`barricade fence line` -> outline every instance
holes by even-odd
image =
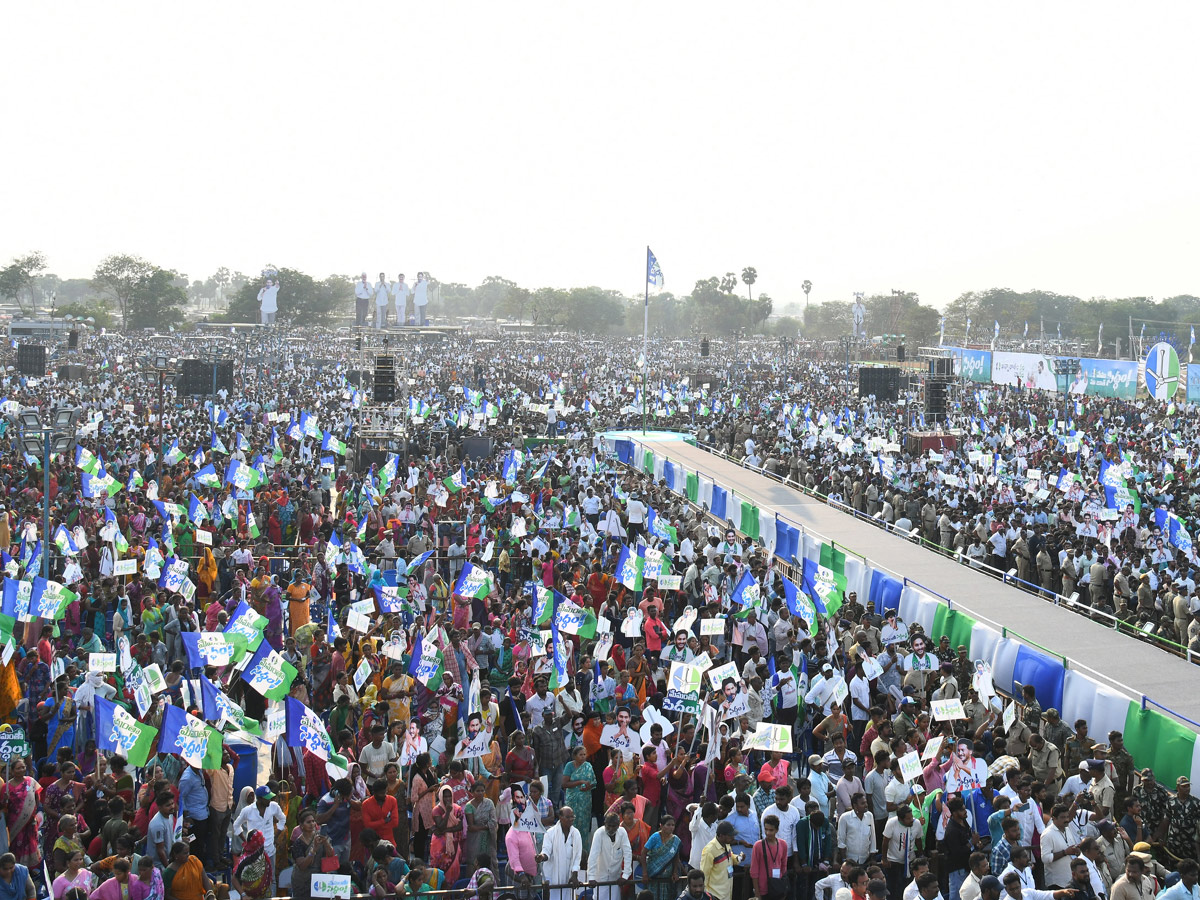
[[[1105,704],[1105,724],[1126,733],[1128,743],[1143,737],[1150,740],[1150,735],[1168,726],[1179,728],[1175,720],[1186,724],[1187,760],[1179,758],[1178,742],[1151,740],[1150,748],[1135,748],[1130,752],[1140,753],[1143,758],[1139,765],[1150,765],[1150,757],[1155,756],[1153,767],[1156,772],[1167,770],[1173,775],[1200,776],[1200,742],[1195,731],[1200,729],[1200,724],[1155,701],[1133,688],[1107,676],[1078,661],[1026,640],[1018,632],[1013,632],[983,616],[977,616],[969,611],[964,611],[970,620],[980,624],[992,632],[999,643],[992,646],[993,666],[1002,661],[1007,667],[1004,676],[1012,675],[1012,667],[1021,659],[1020,654],[1011,650],[1014,642],[1016,647],[1030,647],[1030,652],[1050,654],[1048,659],[1060,667],[1061,675],[1058,691],[1066,690],[1072,671],[1089,674],[1081,676],[1093,685],[1094,700],[1098,709]],[[726,510],[735,509],[738,521],[731,515],[720,521],[725,528],[731,521],[747,540],[755,540],[740,525],[741,512],[739,498],[760,516],[759,522],[754,523],[756,531],[761,531],[762,512],[773,514],[776,522],[780,522],[797,531],[802,538],[813,538],[834,546],[832,542],[815,530],[794,522],[769,507],[760,507],[750,498],[739,494],[736,490],[719,485],[715,479],[709,478],[714,490],[719,487],[727,501]],[[639,458],[631,468],[638,472],[653,471],[659,468],[658,459],[669,461],[669,450],[648,448],[642,441],[625,438],[639,449]],[[1119,720],[1112,718],[1114,712],[1110,702],[1113,695],[1103,695],[1106,686],[1116,689],[1129,713]],[[861,557],[872,570],[892,574],[905,590],[916,583],[883,565],[877,565],[859,554],[853,554]],[[1132,714],[1135,710],[1145,715],[1163,715],[1147,708],[1151,704],[1172,718],[1161,718],[1162,726],[1136,720]],[[707,518],[716,518],[707,507],[691,499],[687,491],[681,489],[678,482],[669,488],[676,494],[682,494],[687,501],[702,511]],[[943,595],[916,585],[912,590],[918,590],[930,596],[931,603],[941,600],[949,615],[953,614],[953,607]],[[984,571],[984,563],[972,566],[1005,581],[1020,581],[991,567]],[[804,487],[774,476],[774,481],[820,499],[825,499]],[[1171,744],[1174,751],[1174,757],[1165,765],[1156,757],[1164,755],[1161,746],[1165,744]],[[672,461],[672,474],[681,473],[685,482],[690,471],[685,463]],[[845,506],[857,518],[863,518],[875,525],[883,524],[877,519],[865,516]],[[762,540],[761,535],[757,538],[767,545],[777,562],[783,558],[775,556],[774,541]],[[1073,600],[1055,595],[1055,602],[1062,601],[1073,608]],[[756,468],[743,465],[717,451],[717,455],[757,472]],[[653,454],[653,459],[650,466],[643,465],[647,454]],[[959,557],[946,551],[936,544],[943,555]],[[1185,652],[1183,656],[1190,661],[1193,655]],[[1134,734],[1144,728],[1146,735]],[[869,596],[863,604],[870,607]],[[833,503],[835,507],[842,508],[844,504]],[[1002,650],[1004,654],[1003,661],[999,655]],[[1182,651],[1187,649],[1173,645]],[[761,472],[769,477],[771,473]]]
[[[908,532],[882,520],[879,516],[869,516],[840,501],[834,500],[808,487],[737,459],[710,445],[698,443],[698,447],[746,470],[761,475],[863,521],[896,534],[944,557],[950,558],[977,569],[999,580],[1027,586],[1027,592],[1046,597],[1056,605],[1066,605],[1077,614],[1111,623],[1111,627],[1193,662],[1196,654],[1184,645],[1157,634],[1148,634],[1130,625],[1114,615],[1083,604],[1073,599],[1002,571],[984,562],[968,560],[961,553],[947,549],[938,543],[929,541],[918,533],[916,528]],[[873,563],[874,567],[887,570],[899,578],[901,573]],[[837,545],[843,550],[850,549]],[[848,551],[860,556],[856,551]]]

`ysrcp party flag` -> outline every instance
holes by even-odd
[[[668,520],[664,520],[654,509],[649,510],[648,527],[651,534],[657,537],[661,540],[669,541],[673,544],[677,542],[677,532],[676,528],[670,525]]]
[[[462,597],[485,598],[493,591],[493,583],[491,574],[485,569],[466,562],[454,587],[454,593]]]
[[[259,472],[245,463],[232,458],[225,474],[225,482],[232,484],[240,490],[249,490],[259,486],[261,479]]]
[[[125,757],[132,766],[141,767],[147,764],[158,729],[140,722],[129,712],[114,702],[97,695],[94,699],[97,728],[97,745],[100,750],[116,753]]]
[[[332,452],[342,456],[346,456],[347,446],[343,441],[338,439],[331,433],[326,430],[321,445],[321,450],[328,452]]]
[[[322,759],[328,761],[333,752],[332,744],[326,729],[319,716],[295,698],[287,697],[285,701],[286,725],[285,733],[287,747],[300,747],[308,750]]]
[[[241,634],[230,634],[219,632],[182,632],[181,636],[187,653],[189,668],[202,668],[207,665],[218,666],[232,665],[246,652],[247,644],[245,636]]]
[[[554,614],[554,621],[558,629],[563,633],[574,634],[583,639],[590,639],[596,637],[597,619],[595,613],[589,608],[580,607],[565,598],[556,608]]]
[[[98,457],[90,451],[77,444],[75,455],[75,464],[77,468],[90,475],[95,475],[100,465],[100,461]]]
[[[762,600],[761,589],[757,581],[747,569],[734,589],[731,596],[732,601],[741,605],[751,607],[761,606]]]
[[[459,471],[443,479],[443,483],[451,493],[456,493],[464,488],[467,482],[465,464],[461,466]]]
[[[559,630],[556,623],[552,622],[552,662],[553,666],[548,686],[553,690],[566,685],[570,678],[568,666],[568,651],[565,642],[561,639]]]
[[[444,656],[432,639],[426,640],[420,636],[414,650],[410,670],[410,674],[431,690],[436,690],[441,684],[442,675],[444,671]]]
[[[379,471],[379,479],[381,490],[386,491],[392,482],[396,477],[398,469],[398,461],[399,459],[397,454],[389,454],[389,458],[383,467]]]
[[[37,576],[33,580],[33,586],[30,604],[30,611],[32,615],[46,619],[57,620],[62,618],[69,603],[78,599],[78,595],[61,584]]]
[[[409,605],[406,599],[409,589],[382,585],[375,588],[376,601],[381,612],[388,614],[400,613]]]
[[[213,488],[219,488],[221,484],[221,477],[216,471],[212,464],[207,464],[194,475],[196,481],[202,485]]]
[[[529,582],[532,586],[533,604],[533,611],[532,620],[534,624],[541,625],[549,623],[553,618],[555,606],[564,596],[550,589],[545,588],[541,583]]]
[[[818,629],[818,611],[825,612],[824,601],[819,595],[815,601],[807,591],[801,592],[792,581],[783,577],[784,595],[789,611],[804,621],[811,635],[816,636]],[[813,562],[805,559],[805,577],[809,574],[808,564]]]
[[[171,466],[181,462],[185,455],[180,449],[178,445],[178,441],[174,440],[168,451],[164,456],[163,460],[166,465]]]
[[[263,633],[268,623],[267,618],[257,613],[246,601],[242,601],[238,606],[223,633],[227,636],[240,636],[245,639],[248,650],[253,651],[257,650],[263,638]]]
[[[287,696],[298,671],[266,642],[262,642],[257,651],[246,664],[242,676],[249,686],[270,700],[280,700]]]
[[[201,674],[200,678],[202,711],[206,720],[219,723],[227,719],[235,728],[254,734],[261,734],[261,725],[245,716],[244,709],[223,693],[217,685]]]
[[[161,726],[160,752],[177,753],[188,763],[201,769],[214,770],[220,768],[222,757],[222,737],[220,732],[178,707],[168,705],[164,709]]]
[[[645,547],[639,544],[634,552],[627,545],[623,545],[619,555],[616,568],[617,572],[617,580],[626,587],[635,592],[642,590],[643,572],[645,561]]]
[[[436,552],[436,550],[429,550],[415,558],[412,562],[408,564],[405,570],[405,575],[411,575],[420,570],[424,563],[432,557]]]
[[[832,570],[810,559],[805,559],[803,564],[802,589],[814,603],[827,609],[836,601],[840,601],[841,594],[845,587],[845,576],[839,576]]]

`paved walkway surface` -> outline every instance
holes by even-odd
[[[649,439],[644,446],[692,471],[697,471],[775,514],[867,557],[876,567],[889,570],[894,576],[907,578],[951,600],[955,607],[994,627],[1006,627],[1070,660],[1071,666],[1124,691],[1140,701],[1142,693],[1194,721],[1200,722],[1200,669],[1185,660],[985,575],[866,523],[795,490],[698,447]]]

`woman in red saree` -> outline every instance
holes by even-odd
[[[459,880],[461,847],[466,835],[466,819],[462,808],[453,802],[452,789],[447,785],[439,789],[438,801],[433,810],[433,834],[430,847],[430,863],[445,873],[447,882],[452,884]]]
[[[41,856],[38,840],[38,832],[42,817],[39,811],[41,789],[35,780],[26,774],[26,762],[22,759],[17,759],[12,763],[9,782],[0,790],[0,806],[4,811],[9,833],[9,848],[19,863],[33,869],[41,865]]]

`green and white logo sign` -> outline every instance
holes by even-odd
[[[1167,342],[1160,342],[1153,345],[1148,352],[1145,362],[1145,382],[1150,396],[1156,400],[1167,402],[1175,395],[1180,382],[1180,365],[1176,349]]]

